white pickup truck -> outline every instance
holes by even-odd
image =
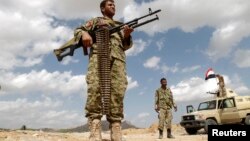
[[[196,112],[192,105],[188,105],[186,108],[187,110],[187,114],[183,115],[181,120],[180,125],[185,128],[186,132],[189,134],[196,134],[198,130],[204,128],[207,133],[208,129],[208,125],[212,125],[233,124],[241,124],[250,125],[250,96],[241,96],[237,95],[234,91],[230,89],[226,89],[226,95],[222,97],[216,97],[214,98],[200,103],[197,111]]]

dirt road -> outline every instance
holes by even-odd
[[[39,131],[26,131],[21,130],[15,131],[1,131],[0,129],[0,141],[88,141],[89,132],[81,133],[55,133]],[[166,132],[164,132],[164,138],[160,140],[159,138],[158,140],[158,134],[157,130],[150,128],[148,129],[131,129],[123,130],[123,137],[124,141],[170,141],[170,140],[166,138]],[[202,133],[202,130],[199,134],[195,135],[187,135],[187,134],[183,129],[179,128],[174,128],[173,133],[175,137],[175,139],[171,139],[171,141],[207,141],[207,134]],[[104,132],[102,133],[103,139],[103,141],[110,141],[110,137],[109,132]]]

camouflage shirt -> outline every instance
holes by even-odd
[[[176,105],[174,101],[172,93],[170,89],[171,88],[164,89],[160,87],[160,88],[157,89],[155,93],[155,105],[159,108],[167,109],[171,109],[172,107],[176,107]]]
[[[132,41],[131,37],[125,40],[122,31],[118,32],[116,32],[112,34],[111,33],[110,40],[111,56],[115,58],[119,59],[125,62],[126,58],[125,53],[126,50],[132,47]],[[111,27],[115,27],[120,25],[123,23],[104,17],[98,17],[90,20],[83,25],[77,28],[76,29],[74,33],[76,40],[79,42],[82,36],[82,31],[85,31],[90,33],[93,32],[101,26]],[[97,46],[94,42],[91,49],[91,53],[97,53]]]

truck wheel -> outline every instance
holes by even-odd
[[[205,125],[205,127],[204,128],[206,133],[208,133],[208,125],[217,125],[217,122],[213,119],[207,119]]]
[[[197,133],[197,129],[193,128],[185,128],[186,132],[191,135],[193,135]]]
[[[250,115],[247,115],[245,119],[245,123],[246,125],[250,125]]]

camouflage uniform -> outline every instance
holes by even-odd
[[[107,120],[110,122],[116,122],[116,121],[120,122],[124,117],[123,112],[123,102],[124,96],[128,82],[126,76],[126,64],[125,59],[126,61],[125,51],[132,46],[132,41],[131,36],[128,40],[124,40],[122,32],[117,32],[110,35],[110,46],[111,51],[110,55],[111,65],[111,92],[110,115],[107,115]],[[86,116],[89,119],[101,119],[102,115],[101,96],[99,86],[98,67],[97,49],[97,45],[94,43],[91,48],[89,58],[88,70],[86,78],[87,84],[88,86],[87,91],[88,95],[85,108]],[[82,31],[92,32],[97,29],[101,26],[105,26],[112,27],[120,25],[122,23],[103,17],[100,17],[89,20],[86,24],[79,27],[75,31],[75,38],[79,41],[81,41]]]
[[[159,115],[158,116],[159,120],[158,129],[162,131],[163,131],[164,127],[165,122],[166,123],[166,127],[167,129],[171,129],[172,113],[172,108],[177,106],[176,105],[174,102],[174,101],[171,90],[168,87],[165,91],[163,88],[159,88],[156,90],[155,97],[155,108],[159,111]]]
[[[223,76],[222,76],[218,74],[219,75],[216,75],[217,78],[219,82],[218,83],[219,87],[219,91],[218,92],[217,97],[226,96],[226,92],[224,80]]]

